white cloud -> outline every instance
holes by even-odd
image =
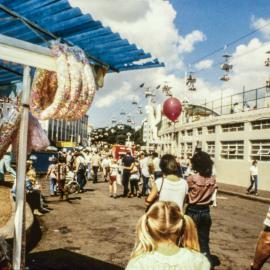
[[[265,38],[270,39],[270,19],[268,18],[257,18],[254,16],[252,16],[251,21],[251,26],[255,29],[260,29],[259,31],[262,33]]]
[[[114,32],[118,32],[123,38],[127,38],[130,43],[135,43],[139,48],[143,48],[145,52],[150,52],[153,57],[157,57],[161,61],[165,62],[166,68],[130,71],[117,74],[108,74],[105,79],[104,87],[97,93],[94,104],[90,110],[90,118],[97,122],[96,118],[111,118],[113,112],[113,117],[119,117],[119,112],[124,108],[136,117],[142,117],[136,115],[136,108],[132,106],[131,101],[134,95],[139,96],[140,104],[143,108],[146,104],[144,96],[143,89],[138,89],[139,85],[144,82],[146,87],[154,87],[167,81],[177,86],[182,83],[183,79],[176,78],[171,72],[175,72],[184,71],[185,66],[183,60],[183,55],[192,52],[196,44],[205,40],[206,38],[202,32],[196,29],[184,36],[179,33],[174,23],[177,13],[169,1],[159,1],[155,0],[135,1],[113,0],[115,1],[101,0],[97,1],[79,0],[69,0],[73,6],[79,6],[84,13],[90,13],[94,19],[101,21],[104,26],[109,26]],[[177,88],[177,92],[181,97],[184,93],[184,87]],[[160,101],[165,98],[162,93],[157,93],[156,99]]]
[[[213,60],[209,59],[205,59],[207,60],[203,60],[199,62],[195,65],[195,68],[198,70],[203,70],[211,68],[213,64]]]
[[[126,81],[124,81],[121,86],[118,90],[115,90],[105,95],[104,95],[97,100],[95,104],[97,108],[103,108],[111,106],[114,103],[121,99],[122,103],[124,101],[132,101],[134,96],[132,93],[132,91],[131,84]]]
[[[265,52],[270,44],[270,42],[263,42],[256,38],[254,38],[247,44],[242,44],[236,47],[235,51],[232,56],[233,72],[231,76],[231,79],[227,85],[231,88],[237,89],[236,91],[240,92],[244,85],[248,89],[253,89],[265,85],[265,83],[269,70],[264,66],[264,62],[266,58]]]
[[[118,0],[114,1],[102,0],[97,1],[75,0],[70,0],[71,4],[75,6],[79,6],[84,13],[90,13],[96,19],[101,20],[104,25],[112,28],[112,30],[120,33],[122,37],[126,38],[132,43],[134,43],[145,50],[145,52],[151,52],[154,57],[157,57],[166,64],[168,70],[181,69],[184,67],[182,58],[183,54],[192,52],[196,43],[203,41],[207,38],[205,36],[200,30],[195,30],[185,36],[179,34],[174,22],[177,13],[171,4],[167,1],[148,0],[142,1],[128,1]]]
[[[147,102],[144,97],[143,89],[138,87],[142,82],[147,87],[154,87],[167,81],[172,88],[173,94],[181,100],[187,99],[201,104],[205,99],[209,101],[220,97],[222,91],[224,96],[241,91],[244,85],[247,90],[264,85],[270,71],[264,67],[265,53],[270,43],[254,38],[247,43],[238,45],[232,54],[233,71],[228,82],[221,82],[209,83],[197,73],[196,92],[187,92],[184,77],[185,65],[183,59],[184,55],[193,51],[197,43],[206,40],[206,35],[197,29],[183,36],[178,31],[174,23],[177,13],[169,1],[147,0],[143,1],[105,0],[94,1],[84,0],[69,0],[73,5],[78,6],[86,13],[90,12],[94,19],[101,20],[104,26],[109,26],[114,31],[120,33],[122,37],[137,45],[166,63],[166,68],[130,71],[117,74],[108,74],[105,79],[104,87],[98,92],[90,112],[90,119],[103,126],[105,122],[113,117],[119,118],[119,112],[123,109],[130,112],[134,117],[140,118],[136,113],[136,107],[132,106],[131,102],[134,95],[140,100],[140,105],[144,108]],[[256,29],[263,26],[270,21],[268,18],[253,18],[251,20],[252,27]],[[195,68],[199,70],[212,68],[213,64],[212,59],[206,59],[196,64]],[[270,38],[270,27],[261,28],[264,37]],[[162,102],[165,97],[162,93],[157,91],[157,101]]]
[[[200,31],[196,30],[188,34],[184,37],[179,37],[179,46],[178,48],[180,53],[184,53],[187,52],[189,53],[193,51],[194,49],[194,45],[198,42],[204,41],[206,40],[206,36]]]

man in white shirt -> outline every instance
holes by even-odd
[[[154,174],[155,180],[158,178],[162,177],[162,174],[160,166],[160,159],[158,155],[159,154],[155,152],[151,155],[153,155],[153,160]]]
[[[141,153],[140,165],[141,173],[143,181],[142,194],[140,195],[145,196],[147,196],[149,193],[150,188],[149,185],[150,172],[149,171],[149,159],[148,154]]]
[[[101,158],[96,149],[94,156],[93,154],[91,161],[91,162],[94,175],[93,183],[97,183],[98,179],[98,171],[101,165]]]
[[[250,168],[250,185],[247,190],[247,194],[251,194],[253,192],[251,191],[252,189],[254,185],[254,194],[257,195],[258,195],[258,171],[257,162],[255,159],[252,163],[252,166]]]

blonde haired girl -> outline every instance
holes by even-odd
[[[127,266],[126,270],[133,270],[137,269],[144,270],[156,270],[160,269],[165,270],[210,270],[210,264],[205,256],[199,253],[199,246],[197,232],[196,228],[191,218],[182,214],[180,209],[177,203],[160,201],[151,206],[147,213],[144,214],[140,219],[137,225],[135,246],[131,255],[131,258]]]

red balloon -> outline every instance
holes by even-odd
[[[163,105],[163,112],[167,118],[174,122],[177,120],[180,115],[182,111],[182,105],[180,101],[176,98],[172,97],[166,100]]]

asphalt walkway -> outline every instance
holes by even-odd
[[[40,241],[27,257],[30,269],[80,270],[89,269],[97,270],[118,269],[123,269],[127,263],[134,243],[134,236],[135,228],[138,218],[144,213],[143,198],[121,198],[113,199],[108,196],[108,183],[102,183],[94,184],[88,181],[86,193],[80,194],[74,194],[69,202],[59,202],[57,198],[48,198],[50,205],[54,210],[40,218],[42,236]],[[218,207],[211,210],[213,221],[211,233],[211,248],[216,260],[221,265],[215,268],[219,270],[227,270],[231,269],[246,270],[253,256],[258,234],[262,227],[262,223],[268,208],[268,203],[244,199],[238,196],[233,196],[226,194],[218,193]],[[270,270],[269,264],[263,269]]]

